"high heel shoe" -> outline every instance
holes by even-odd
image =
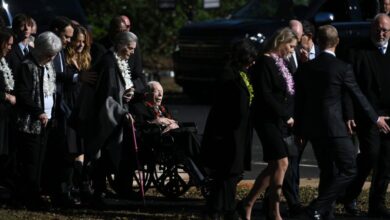
[[[242,220],[249,220],[246,217],[246,211],[245,207],[243,203],[243,201],[239,201],[236,206],[236,210],[238,214],[241,219]]]

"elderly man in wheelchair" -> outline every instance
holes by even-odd
[[[130,111],[133,117],[136,130],[138,144],[140,149],[138,155],[138,160],[142,160],[141,164],[150,166],[148,168],[142,167],[146,180],[142,181],[147,188],[151,181],[156,187],[159,192],[168,197],[176,197],[186,192],[191,185],[195,185],[199,186],[204,180],[202,169],[197,166],[200,145],[196,136],[197,130],[194,123],[181,123],[173,119],[172,115],[162,103],[163,97],[163,89],[160,83],[156,81],[152,81],[148,83],[148,88],[143,101],[134,103],[130,107]]]

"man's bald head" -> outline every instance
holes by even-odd
[[[129,18],[125,15],[121,15],[120,17],[123,23],[126,25],[127,31],[130,31],[131,27],[131,23]]]
[[[301,22],[297,20],[293,19],[295,20],[290,20],[289,22],[289,26],[297,36],[299,42],[300,42],[303,34],[303,27]]]

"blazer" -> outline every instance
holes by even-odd
[[[17,79],[17,73],[20,72],[19,69],[21,66],[22,61],[25,59],[25,56],[19,46],[18,43],[14,43],[10,52],[7,54],[6,59],[9,65],[9,66],[15,75],[14,78]],[[30,46],[28,46],[28,47],[29,49],[29,54],[34,48]]]
[[[343,114],[343,95],[347,92],[354,97],[373,123],[377,121],[378,116],[361,91],[355,79],[351,65],[340,60],[333,55],[326,52],[323,52],[315,59],[303,64],[298,70],[296,74],[295,114],[295,121],[296,131],[298,135],[306,138],[331,137],[344,137],[349,136],[345,118]]]
[[[353,68],[355,73],[356,79],[364,95],[366,96],[370,103],[379,115],[390,115],[390,106],[382,102],[384,97],[390,95],[385,93],[386,89],[382,83],[388,81],[382,77],[390,67],[390,47],[387,48],[386,54],[380,54],[379,50],[371,41],[367,41],[360,44],[352,49],[349,54],[348,59],[353,64]],[[367,120],[360,108],[353,108],[351,103],[347,106],[351,106],[348,110],[348,118],[357,118],[360,122],[367,122]],[[384,59],[387,61],[380,63],[380,59]],[[390,82],[388,84],[390,87]]]

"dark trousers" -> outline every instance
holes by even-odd
[[[372,180],[369,199],[369,207],[374,209],[378,206],[385,206],[385,197],[387,189],[390,171],[390,135],[381,134],[375,125],[363,126],[358,127],[357,133],[359,140],[359,144],[360,152],[357,158],[357,164],[358,172],[356,177],[346,192],[345,199],[347,202],[357,198],[361,192],[365,181],[372,170]]]
[[[295,206],[300,205],[299,188],[299,181],[300,177],[299,170],[299,163],[300,157],[298,156],[288,156],[289,164],[284,177],[283,188],[282,186],[283,193],[287,201],[288,207],[292,208]]]
[[[36,199],[39,197],[41,188],[41,178],[42,166],[46,149],[47,136],[48,132],[47,129],[43,128],[41,134],[30,134],[22,132],[17,133],[18,142],[18,146],[16,154],[16,158],[18,165],[18,171],[20,177],[18,183],[17,193],[24,198],[32,199]]]
[[[241,175],[232,175],[228,176],[213,176],[214,181],[210,189],[210,195],[207,199],[206,203],[209,214],[217,214],[222,216],[226,216],[233,215],[235,211],[236,205],[235,199],[236,197],[236,189],[238,182],[242,179]]]
[[[324,215],[332,209],[332,205],[340,195],[356,176],[357,169],[356,168],[356,157],[357,151],[350,137],[340,137],[336,138],[325,138],[311,139],[314,151],[320,171],[320,180],[318,190],[318,198],[311,203],[311,208],[317,210]]]

